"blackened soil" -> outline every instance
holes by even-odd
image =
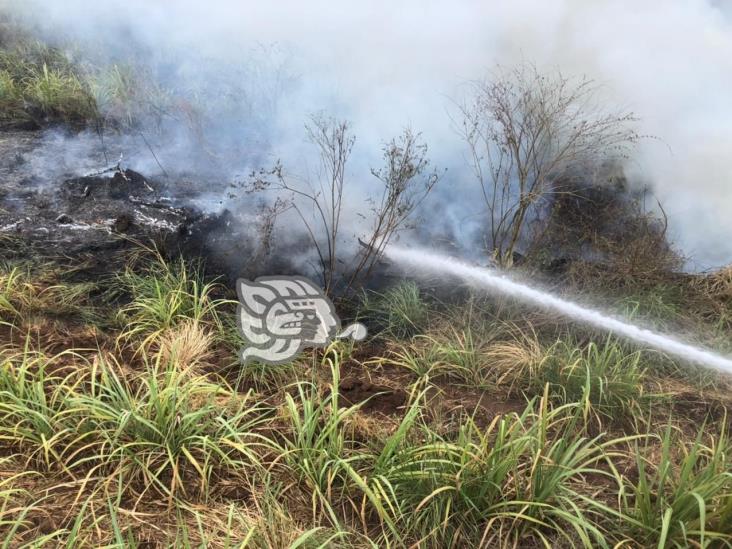
[[[210,223],[209,217],[186,203],[171,198],[175,181],[154,181],[137,172],[114,167],[80,176],[73,173],[84,172],[83,158],[79,159],[78,170],[73,165],[74,159],[64,158],[62,168],[46,158],[40,163],[42,139],[37,132],[0,132],[0,257],[63,262],[77,269],[87,269],[90,276],[116,272],[122,265],[125,256],[119,252],[137,245],[156,245],[165,255],[171,255],[189,245],[193,239],[206,237],[195,227],[200,223]]]

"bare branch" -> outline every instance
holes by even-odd
[[[597,109],[593,102],[597,89],[589,79],[570,80],[558,72],[550,75],[541,74],[533,65],[525,64],[508,71],[499,68],[493,78],[473,84],[470,100],[460,105],[463,137],[469,147],[469,162],[481,189],[486,206],[494,256],[503,266],[510,266],[517,244],[524,235],[526,222],[533,218],[545,197],[561,192],[559,181],[569,181],[578,175],[593,173],[603,164],[625,160],[640,136],[631,128],[636,118],[630,113],[607,113]]]

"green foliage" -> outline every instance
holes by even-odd
[[[421,331],[426,325],[428,318],[429,308],[421,296],[419,287],[413,281],[406,281],[390,288],[383,293],[366,293],[363,298],[361,312],[362,316],[372,321],[387,334],[400,339],[412,337]]]
[[[49,366],[64,357],[67,353],[51,358],[32,351],[27,346],[22,353],[0,356],[0,441],[24,452],[29,462],[35,463],[48,469],[57,464],[65,467],[69,446],[77,439],[75,422],[69,417],[75,412],[70,390],[76,385],[74,373],[64,377],[51,371]]]
[[[441,361],[440,348],[430,336],[424,335],[418,335],[413,338],[413,341],[405,345],[399,345],[388,358],[388,362],[407,369],[417,376],[418,379],[431,378],[436,378],[445,373],[445,367]]]
[[[160,121],[162,115],[169,110],[171,103],[169,94],[157,85],[151,75],[143,74],[129,66],[89,67],[72,58],[60,49],[25,38],[0,50],[0,122],[10,125],[33,123],[37,125],[60,122],[76,126],[89,125],[135,128],[144,120]]]
[[[222,325],[217,310],[226,302],[214,298],[213,294],[217,287],[216,283],[204,283],[199,267],[188,264],[182,259],[168,263],[156,252],[152,259],[140,270],[129,268],[118,278],[119,289],[130,297],[130,302],[121,308],[119,314],[120,321],[125,326],[119,338],[120,342],[141,339],[141,348],[146,348],[165,330],[178,326],[184,322],[204,323],[212,325],[221,331]]]
[[[587,547],[606,546],[604,535],[575,502],[575,485],[587,474],[606,475],[597,465],[612,455],[607,449],[624,441],[583,438],[575,429],[582,416],[576,404],[548,410],[546,398],[537,405],[533,402],[521,415],[498,417],[486,428],[481,428],[470,418],[460,425],[456,437],[444,438],[423,424],[418,439],[409,436],[420,409],[414,407],[374,461],[369,490],[393,516],[398,531],[407,539],[419,539],[427,547],[468,546],[508,546],[529,540],[551,546],[551,540],[563,539],[568,543]]]
[[[356,413],[359,406],[339,407],[339,356],[327,353],[325,360],[331,372],[332,381],[327,395],[321,395],[316,385],[309,383],[297,383],[295,395],[285,394],[287,418],[290,424],[289,436],[284,439],[283,457],[290,470],[312,493],[313,515],[317,514],[316,509],[321,511],[334,527],[341,525],[334,508],[340,499],[348,496],[349,472],[353,472],[352,461],[359,460],[358,456],[349,457],[352,442],[347,435],[346,421]]]
[[[98,109],[102,115],[106,124],[127,129],[138,128],[143,121],[153,121],[160,124],[163,114],[171,109],[171,98],[168,92],[157,85],[152,75],[142,73],[137,69],[128,65],[114,65],[98,70],[89,80],[90,90]]]
[[[667,328],[676,324],[683,318],[683,311],[682,306],[683,298],[679,288],[660,284],[636,295],[626,296],[620,300],[620,308],[624,315],[629,318],[648,322],[654,325]]]
[[[83,124],[97,117],[97,109],[88,84],[87,78],[60,50],[49,47],[40,42],[21,42],[13,48],[0,50],[0,120],[6,123],[34,121],[39,124],[49,121],[59,121],[75,124]]]
[[[724,430],[708,445],[704,443],[704,426],[700,429],[695,440],[688,441],[673,430],[670,424],[660,437],[648,437],[645,447],[634,446],[637,477],[619,477],[621,485],[619,491],[620,512],[600,505],[606,516],[614,516],[618,520],[617,533],[626,528],[627,536],[643,546],[663,547],[732,546],[732,475],[729,458],[730,446]],[[653,443],[655,438],[660,439],[660,449]]]
[[[92,432],[97,443],[98,452],[81,460],[95,462],[105,469],[115,470],[127,482],[140,481],[170,497],[198,492],[202,496],[207,496],[214,471],[237,471],[245,475],[255,472],[260,462],[256,449],[271,444],[268,440],[256,433],[256,427],[266,419],[265,410],[255,402],[251,394],[235,395],[220,382],[214,383],[184,370],[180,371],[166,364],[155,363],[138,377],[129,380],[118,375],[113,363],[99,361],[92,372],[87,391],[78,396],[80,431]],[[190,483],[191,476],[197,481]]]
[[[22,355],[6,357],[0,364],[0,440],[24,451],[28,461],[49,468],[59,466],[70,473],[83,467],[98,471],[113,471],[120,482],[133,485],[140,482],[169,497],[193,493],[208,494],[214,470],[252,474],[260,464],[256,448],[269,446],[270,441],[256,433],[256,427],[266,419],[266,410],[254,402],[251,394],[235,395],[223,385],[161,363],[151,364],[142,374],[130,378],[120,375],[118,363],[99,357],[84,373],[73,372],[64,376],[48,371],[65,356],[61,355],[49,359],[26,350]]]
[[[563,402],[581,402],[585,407],[585,412],[598,414],[607,419],[621,421],[639,415],[643,398],[643,386],[645,374],[640,352],[630,352],[618,341],[609,337],[602,343],[589,342],[584,348],[571,340],[560,340],[548,350],[544,361],[537,369],[529,385],[540,391],[545,384],[549,384],[550,393]]]

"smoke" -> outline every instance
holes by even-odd
[[[698,269],[732,262],[732,169],[728,154],[732,147],[732,105],[727,98],[732,87],[732,11],[722,0],[597,0],[557,0],[492,3],[475,0],[448,3],[430,0],[339,2],[285,0],[272,2],[102,0],[6,0],[6,9],[31,23],[44,38],[77,43],[85,57],[108,63],[143,63],[151,69],[151,77],[166,87],[183,91],[204,114],[197,123],[181,119],[158,121],[163,130],[150,139],[165,171],[199,173],[211,180],[227,181],[281,158],[288,171],[310,178],[319,170],[311,148],[305,143],[303,127],[309,114],[319,111],[352,121],[357,141],[348,177],[356,184],[349,216],[354,234],[361,230],[357,212],[375,185],[368,168],[379,165],[381,144],[408,126],[422,133],[434,165],[447,170],[430,206],[441,214],[430,218],[432,236],[443,234],[465,244],[476,234],[481,222],[480,198],[465,165],[465,150],[452,122],[453,103],[465,82],[483,77],[496,63],[507,66],[527,60],[542,68],[558,68],[568,75],[586,75],[603,85],[606,104],[635,112],[641,119],[640,132],[658,138],[645,140],[626,169],[634,182],[650,186],[669,216],[671,236]],[[128,159],[134,169],[160,170],[144,143]]]

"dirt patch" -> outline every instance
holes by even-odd
[[[443,382],[433,386],[428,393],[427,398],[426,410],[432,415],[434,420],[448,424],[454,422],[458,423],[466,416],[472,417],[478,426],[486,427],[497,417],[514,413],[518,414],[524,411],[527,403],[524,399],[516,398],[507,398],[503,395],[490,391],[481,390],[454,384]]]
[[[385,385],[375,384],[364,378],[349,377],[342,380],[339,386],[341,406],[349,406],[362,403],[360,410],[365,413],[379,413],[385,415],[395,415],[401,413],[408,399],[407,393],[399,389],[395,389]]]

